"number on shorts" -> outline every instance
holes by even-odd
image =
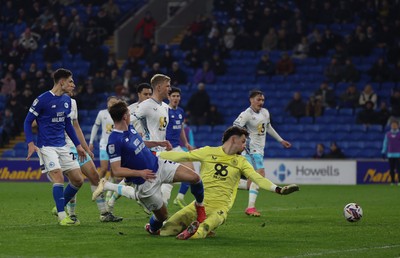
[[[75,160],[76,158],[74,153],[72,152],[68,153],[72,156],[72,160]]]

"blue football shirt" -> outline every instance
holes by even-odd
[[[144,142],[142,138],[132,125],[129,126],[127,131],[122,131],[114,129],[110,135],[108,141],[107,148],[107,152],[110,158],[110,163],[117,161],[121,161],[121,167],[138,170],[150,169],[157,174],[158,168],[158,158],[146,147]],[[142,184],[146,181],[140,177],[127,177],[126,180],[135,184]]]
[[[60,96],[54,95],[51,91],[47,91],[39,96],[33,103],[29,110],[29,112],[35,116],[38,127],[38,136],[37,145],[39,148],[44,146],[61,147],[66,145],[65,136],[65,130],[66,120],[71,111],[71,99],[68,95],[64,94]]]
[[[173,148],[180,146],[180,136],[184,120],[184,111],[182,108],[178,107],[175,109],[169,108],[169,122],[167,128],[166,134],[166,138],[171,144]]]

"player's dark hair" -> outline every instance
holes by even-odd
[[[245,135],[245,137],[248,137],[249,134],[245,128],[236,126],[232,126],[225,130],[225,131],[222,138],[222,142],[223,144],[232,136],[239,136]]]
[[[257,89],[254,89],[250,91],[249,94],[249,98],[252,98],[258,95],[264,95],[262,91]]]
[[[180,89],[176,87],[172,87],[170,92],[168,94],[170,95],[174,93],[179,93],[181,96],[181,89]]]
[[[120,122],[125,114],[128,112],[128,107],[125,101],[119,101],[116,103],[107,109],[108,110],[112,119],[113,119],[114,123],[116,122]]]
[[[53,80],[56,85],[58,83],[60,79],[66,79],[71,76],[72,76],[72,72],[70,70],[62,68],[58,68],[53,74]]]
[[[146,83],[140,83],[137,87],[137,93],[141,93],[144,89],[151,89],[152,91],[152,88],[150,84]]]

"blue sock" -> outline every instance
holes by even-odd
[[[189,186],[190,184],[186,182],[181,182],[181,187],[180,185],[179,193],[183,194],[184,195],[186,194],[189,188]]]
[[[202,181],[200,180],[199,182],[195,184],[191,184],[191,193],[193,194],[195,198],[197,203],[202,203],[204,199],[204,189]]]
[[[64,206],[65,206],[64,202],[64,198],[63,194],[64,186],[63,184],[54,183],[53,186],[53,196],[56,206],[58,212],[60,212],[64,211]]]
[[[74,197],[77,192],[78,192],[79,188],[74,186],[73,186],[70,182],[65,189],[64,192],[64,206]]]
[[[162,227],[163,223],[163,222],[158,221],[155,217],[154,214],[152,217],[151,215],[150,222],[150,228],[152,232],[156,232],[157,231]]]

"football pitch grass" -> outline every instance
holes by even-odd
[[[86,183],[79,193],[77,211],[81,224],[77,227],[62,227],[57,225],[56,220],[51,214],[53,203],[50,183],[0,183],[1,200],[0,205],[0,257],[226,257],[400,257],[400,186],[378,185],[338,186],[300,186],[300,191],[288,196],[281,196],[261,190],[257,202],[263,217],[258,218],[246,216],[244,210],[247,204],[247,191],[239,190],[237,198],[225,224],[218,227],[215,237],[199,240],[179,241],[172,237],[151,236],[144,230],[144,226],[148,221],[148,217],[134,201],[121,197],[115,208],[115,214],[125,218],[122,223],[101,223],[95,203],[91,202],[89,185]],[[361,221],[354,223],[347,222],[343,216],[343,207],[349,202],[357,202],[363,207],[364,215]],[[171,214],[178,210],[171,202],[169,209]],[[192,199],[189,192],[185,199]],[[172,197],[178,189],[175,185]]]

